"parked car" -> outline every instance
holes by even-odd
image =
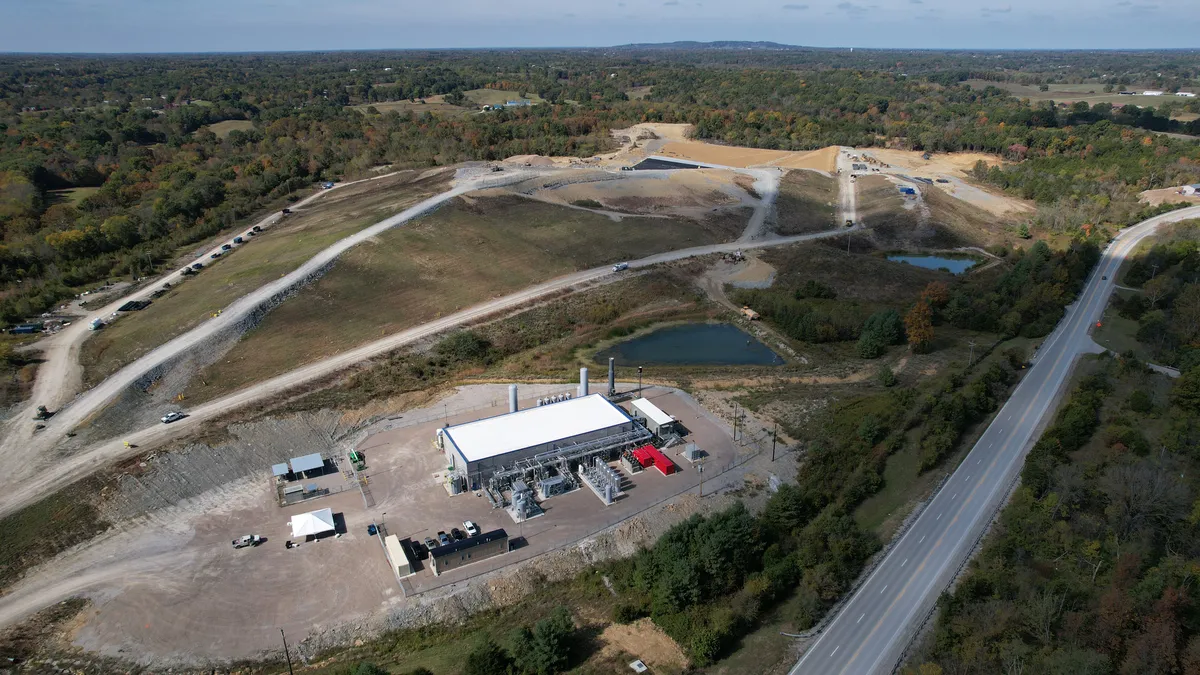
[[[451,540],[449,536],[443,531],[438,531],[437,536],[440,545],[444,546],[450,544]]]
[[[187,416],[180,411],[172,411],[166,415],[161,418],[161,423],[168,424],[185,418]]]
[[[235,549],[257,546],[262,540],[260,536],[256,535],[245,535],[237,539],[232,540],[232,544]]]
[[[233,248],[232,244],[227,244],[221,245],[221,250],[224,251],[228,251],[232,249]]]
[[[465,535],[462,530],[456,528],[452,528],[451,533],[452,538],[456,541],[460,541],[465,539]]]
[[[468,520],[463,522],[463,526],[468,536],[474,537],[480,534],[480,531],[478,527],[473,521]]]
[[[201,263],[195,263],[191,265],[191,269],[195,270],[199,270],[203,268],[203,264]]]
[[[221,257],[222,253],[221,251],[213,252],[210,256],[211,259],[216,259],[220,257]]]
[[[252,227],[252,231],[256,232],[260,232],[261,231],[261,227],[257,225],[256,225]]]
[[[284,208],[283,210],[282,208],[282,214],[285,215],[289,215],[293,212],[288,208]]]
[[[324,182],[321,187],[324,189],[330,189],[334,187],[334,183],[332,182]]]
[[[242,244],[245,240],[240,236],[233,238],[233,243],[238,244]]]
[[[431,551],[439,546],[439,543],[431,537],[426,537],[424,540],[424,544],[427,550]]]
[[[622,271],[627,270],[629,266],[628,263],[623,262],[613,265],[612,270],[614,272],[618,272]]]
[[[246,232],[245,236],[250,237],[255,236],[255,232],[252,230]]]
[[[367,525],[367,531],[369,536],[375,536],[378,532],[377,526],[373,523]]]

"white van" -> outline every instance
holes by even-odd
[[[628,269],[629,266],[628,263],[623,262],[616,264],[612,267],[612,272],[619,272]]]

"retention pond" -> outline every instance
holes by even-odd
[[[930,255],[889,255],[887,259],[894,262],[905,263],[928,269],[939,270],[944,270],[956,275],[964,273],[976,265],[978,261],[972,258],[953,258]]]
[[[759,340],[731,324],[687,324],[662,328],[614,345],[597,353],[594,361],[605,366],[610,358],[616,358],[619,365],[628,366],[647,364],[674,365],[782,365],[785,361]]]

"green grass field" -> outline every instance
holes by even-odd
[[[242,295],[293,270],[316,253],[344,237],[391,215],[445,188],[445,174],[414,183],[416,172],[403,172],[397,176],[339,189],[254,238],[233,253],[216,261],[204,260],[206,268],[198,275],[180,284],[145,310],[127,315],[89,338],[84,344],[81,355],[85,382],[92,385],[155,347],[196,326]]]
[[[837,180],[812,171],[794,170],[787,173],[782,179],[775,203],[776,219],[775,231],[781,235],[789,235],[828,230],[836,226],[835,219],[835,211],[838,198]]]
[[[1104,83],[1064,84],[1052,84],[1047,91],[1040,91],[1037,86],[1030,86],[1007,82],[993,82],[972,79],[961,82],[975,89],[982,89],[990,85],[1010,92],[1016,96],[1034,101],[1050,100],[1070,103],[1080,101],[1085,101],[1092,105],[1103,102],[1115,104],[1131,104],[1141,107],[1160,107],[1168,101],[1183,102],[1192,100],[1167,94],[1161,96],[1121,95],[1115,90],[1110,93],[1104,93]],[[1132,87],[1128,90],[1142,92],[1145,88]]]
[[[415,102],[406,100],[402,101],[377,102],[352,106],[353,109],[366,113],[372,107],[381,114],[393,111],[400,113],[411,112],[418,114],[427,112],[431,113],[452,114],[459,115],[471,112],[468,108],[453,105],[438,101],[432,101],[427,99],[425,103]]]
[[[51,201],[58,203],[66,203],[73,206],[78,204],[84,199],[99,191],[100,187],[80,187],[60,190],[54,190],[49,192]]]
[[[625,91],[627,97],[632,100],[639,100],[643,99],[651,93],[653,86],[642,86],[640,87],[633,87]]]
[[[507,101],[520,99],[522,92],[491,89],[477,89],[463,92],[466,98],[478,106],[503,104]],[[545,102],[537,93],[526,91],[523,97],[535,104]]]
[[[225,138],[233,131],[248,131],[254,128],[253,122],[246,120],[227,120],[209,125],[205,127],[219,138]]]
[[[515,197],[474,197],[456,200],[432,214],[378,236],[377,241],[349,250],[326,276],[272,312],[223,359],[200,372],[185,394],[188,400],[206,400],[366,342],[570,272],[658,252],[735,239],[744,223],[724,219],[707,222],[679,219],[627,218],[620,222],[592,213]]]

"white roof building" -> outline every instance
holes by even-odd
[[[1164,94],[1164,91],[1158,90],[1147,90],[1142,92],[1142,95],[1147,96],[1160,96]]]
[[[1184,92],[1176,92],[1175,95],[1181,97],[1187,97],[1191,98],[1196,97],[1196,93],[1190,92]]]
[[[675,419],[660,409],[647,399],[643,398],[639,398],[631,401],[631,405],[647,419],[658,425],[663,425],[670,424]]]
[[[317,535],[332,531],[336,529],[333,513],[331,507],[294,516],[289,523],[292,530],[292,536],[297,538]]]
[[[465,461],[474,462],[532,447],[544,445],[626,424],[630,421],[625,412],[598,393],[588,396],[531,408],[455,426],[440,429],[439,434],[450,441]]]

